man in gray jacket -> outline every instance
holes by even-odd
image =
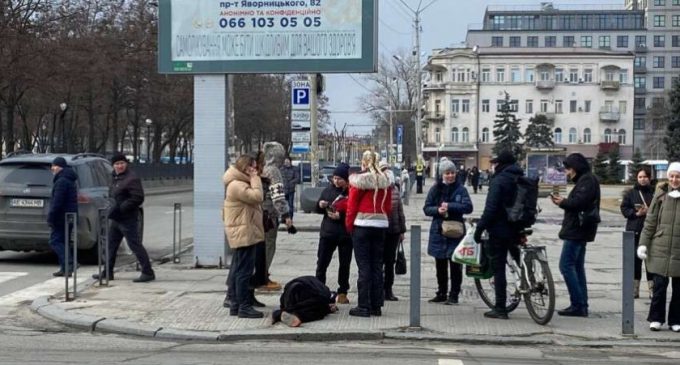
[[[300,179],[298,169],[292,165],[291,160],[288,156],[284,160],[284,165],[280,169],[281,174],[283,179],[285,192],[285,198],[288,204],[290,217],[292,220],[294,213],[294,208],[296,185],[300,183]]]

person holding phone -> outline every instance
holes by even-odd
[[[633,187],[623,192],[623,198],[620,207],[621,212],[627,220],[626,226],[626,230],[634,232],[635,236],[635,251],[639,245],[640,235],[643,228],[645,219],[654,194],[654,188],[651,183],[651,170],[647,167],[643,167],[636,172],[636,182]],[[635,256],[634,279],[634,298],[639,298],[639,292],[642,268],[642,260]],[[653,288],[653,276],[647,271],[646,278],[648,283],[649,297],[652,298]]]

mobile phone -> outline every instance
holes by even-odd
[[[636,210],[638,210],[642,208],[644,206],[641,204],[635,204],[634,206]]]

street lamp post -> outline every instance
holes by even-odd
[[[147,130],[146,141],[146,163],[150,163],[151,161],[150,149],[151,145],[151,141],[150,137],[151,133],[150,133],[153,122],[152,120],[147,118],[145,121],[146,126]]]
[[[66,134],[65,119],[65,115],[68,109],[68,104],[64,102],[63,102],[59,105],[62,112],[60,118],[61,125],[61,129],[59,141],[59,152],[66,152]]]

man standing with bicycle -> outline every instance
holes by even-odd
[[[491,262],[494,272],[495,306],[492,310],[484,313],[485,318],[508,319],[506,306],[507,296],[506,289],[507,285],[505,268],[507,255],[510,250],[516,250],[519,243],[519,231],[508,219],[506,207],[512,205],[517,191],[517,178],[524,174],[521,168],[516,165],[516,157],[509,151],[503,151],[491,160],[494,168],[494,176],[491,181],[483,213],[477,225],[474,237],[476,242],[481,242],[483,232],[488,231]]]
[[[587,160],[581,153],[574,153],[569,155],[563,163],[567,177],[575,183],[567,198],[551,194],[551,201],[564,210],[564,216],[559,236],[564,242],[559,265],[570,295],[570,306],[557,312],[560,316],[583,317],[588,317],[588,297],[585,270],[586,243],[594,241],[599,223],[600,183],[592,173]]]

